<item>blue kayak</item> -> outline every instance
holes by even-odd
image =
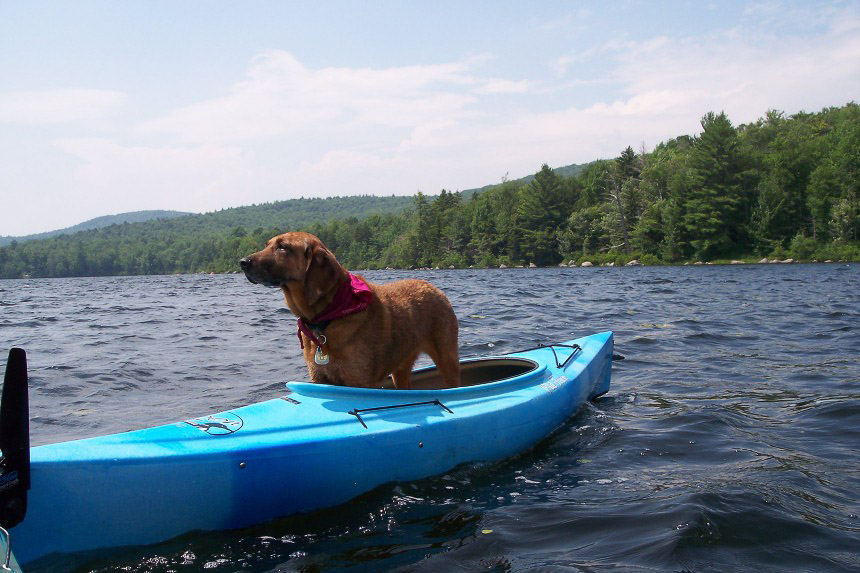
[[[31,448],[28,502],[24,519],[10,531],[11,546],[19,562],[24,565],[44,555],[159,542],[193,530],[215,530],[241,528],[287,515],[341,504],[381,484],[439,475],[462,463],[501,460],[530,448],[564,423],[586,401],[609,391],[613,349],[611,331],[563,343],[500,356],[461,361],[462,387],[438,390],[442,380],[433,366],[414,371],[411,390],[356,388],[289,382],[283,397],[216,414],[159,427]]]

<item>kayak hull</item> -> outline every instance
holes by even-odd
[[[284,397],[184,422],[125,433],[31,448],[31,484],[28,511],[24,521],[10,532],[13,550],[23,565],[45,555],[159,542],[190,531],[240,528],[287,515],[337,505],[387,482],[413,480],[440,474],[462,463],[500,460],[525,451],[563,424],[585,401],[605,393],[609,389],[613,344],[612,333],[606,332],[558,345],[487,359],[462,362],[464,372],[494,369],[508,378],[451,389],[424,389],[402,390],[350,388],[289,382]],[[416,387],[421,388],[422,375],[432,377],[432,368],[415,371]]]

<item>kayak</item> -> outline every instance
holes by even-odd
[[[236,529],[291,514],[337,505],[387,482],[414,480],[444,473],[462,463],[500,460],[526,450],[561,426],[586,401],[608,392],[614,343],[611,331],[563,343],[494,357],[461,361],[461,387],[440,390],[441,378],[434,367],[415,370],[410,390],[356,388],[296,382],[287,383],[287,394],[275,399],[170,425],[30,448],[29,491],[24,519],[9,531],[12,548],[19,562],[25,564],[45,555],[160,542],[190,531]]]
[[[15,556],[24,565],[45,555],[160,542],[193,530],[220,530],[241,528],[284,516],[341,504],[380,485],[439,475],[463,463],[501,460],[528,449],[553,432],[588,401],[609,391],[613,352],[613,333],[605,332],[574,340],[503,355],[461,361],[461,387],[444,389],[435,366],[414,370],[411,390],[344,387],[288,381],[284,396],[219,413],[153,428],[29,448],[29,486],[24,517],[8,531]]]

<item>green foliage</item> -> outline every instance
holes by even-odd
[[[712,112],[702,118],[703,133],[694,141],[686,160],[690,171],[688,183],[679,199],[684,205],[683,214],[679,223],[688,237],[695,258],[708,260],[731,251],[740,243],[746,226],[742,217],[744,197],[744,190],[741,184],[743,164],[739,150],[737,133],[724,112],[716,115]]]
[[[289,230],[306,230],[319,236],[348,268],[488,267],[529,265],[547,266],[570,260],[623,265],[635,258],[646,264],[759,258],[764,255],[805,260],[860,260],[860,106],[854,103],[789,117],[773,109],[753,124],[734,127],[725,113],[708,113],[701,119],[702,133],[695,137],[682,136],[660,144],[651,152],[638,154],[629,146],[614,159],[554,170],[544,165],[532,176],[462,193],[443,190],[437,196],[301,199],[143,223],[124,223],[36,241],[12,241],[0,250],[0,277],[148,274],[236,270],[238,258],[259,249],[270,236]]]
[[[660,265],[663,263],[655,255],[648,253],[641,256],[640,262],[644,265],[649,266],[653,266]]]
[[[818,245],[816,241],[810,237],[806,237],[803,233],[798,233],[791,242],[788,250],[790,257],[799,260],[813,260]]]
[[[860,247],[857,243],[851,244],[835,242],[833,243],[819,245],[816,249],[813,255],[813,260],[822,261],[856,261],[860,260]]]
[[[568,201],[565,200],[564,184],[561,178],[550,169],[548,165],[544,164],[531,183],[521,188],[517,196],[516,221],[518,228],[519,251],[527,261],[542,266],[557,264],[561,259],[556,240],[556,233],[559,226],[566,217]]]
[[[608,241],[608,233],[605,227],[608,208],[606,205],[595,205],[590,207],[574,211],[569,217],[558,233],[558,240],[561,251],[567,255],[572,256],[577,253],[587,255],[597,253]]]
[[[123,275],[146,274],[170,274],[180,272],[224,272],[236,269],[238,259],[261,248],[267,239],[276,234],[352,215],[356,223],[362,219],[403,210],[412,200],[408,197],[384,197],[359,196],[327,199],[300,199],[231,209],[200,215],[192,215],[134,223],[115,224],[72,234],[61,234],[47,239],[22,242],[14,241],[8,246],[0,248],[0,278]]]

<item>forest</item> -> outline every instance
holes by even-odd
[[[0,236],[0,246],[9,245],[13,240],[17,243],[48,238],[65,234],[71,234],[83,231],[105,227],[115,224],[133,223],[192,215],[192,213],[175,211],[159,210],[145,210],[112,215],[100,216],[67,228],[23,236]]]
[[[709,112],[701,118],[701,133],[661,142],[652,152],[627,146],[618,156],[563,171],[544,165],[530,178],[497,183],[470,194],[443,190],[437,195],[416,194],[375,204],[372,197],[363,197],[364,208],[343,207],[356,198],[345,197],[334,200],[304,200],[311,206],[299,218],[281,203],[230,210],[213,225],[216,213],[116,226],[0,248],[0,278],[220,272],[236,270],[238,258],[261,248],[269,236],[289,230],[304,230],[317,234],[349,269],[440,267],[554,266],[567,261],[623,264],[635,258],[646,264],[673,264],[788,257],[798,260],[860,260],[860,106],[853,103],[789,116],[773,109],[753,123],[735,126],[725,113]],[[326,206],[338,205],[337,214]]]

